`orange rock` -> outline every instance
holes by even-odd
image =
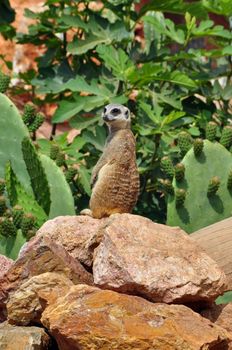
[[[8,270],[13,264],[14,261],[11,259],[3,255],[0,255],[0,277],[2,277]]]
[[[58,298],[55,302],[50,300],[50,303],[43,313],[41,320],[44,326],[48,329],[50,334],[56,339],[60,350],[110,350],[114,349],[127,350],[133,349],[146,350],[150,349],[165,350],[198,350],[202,349],[219,350],[227,349],[229,339],[226,331],[200,316],[187,307],[179,305],[154,304],[139,297],[131,296],[111,291],[103,291],[96,288],[84,285],[77,285],[70,288],[70,291],[64,296]]]
[[[50,339],[48,335],[43,328],[36,327],[19,327],[10,325],[5,322],[0,325],[0,349],[3,350],[46,350],[51,349],[51,344]]]
[[[186,233],[179,228],[154,223],[150,220],[140,216],[128,214],[115,214],[110,217],[110,221],[104,231],[104,237],[102,241],[95,251],[93,268],[94,282],[97,286],[106,289],[110,289],[125,293],[141,295],[150,300],[157,302],[190,304],[209,303],[214,301],[216,297],[224,292],[227,288],[227,283],[225,274],[209,256],[194,243]]]

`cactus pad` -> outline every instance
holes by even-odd
[[[193,148],[186,154],[182,161],[185,167],[185,175],[182,181],[173,180],[173,186],[175,190],[175,195],[170,195],[168,199],[168,203],[167,224],[173,226],[179,226],[189,233],[190,233],[231,216],[232,212],[232,192],[230,186],[232,182],[232,154],[218,142],[213,143],[205,139],[203,150],[200,155],[195,156]],[[177,191],[182,189],[186,191],[186,197],[182,205],[176,205],[176,201],[179,194],[176,196]],[[212,188],[211,195],[208,194],[209,186],[210,182]]]

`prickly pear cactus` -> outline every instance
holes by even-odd
[[[2,199],[1,203],[4,213],[7,213],[6,204],[10,210],[16,205],[20,205],[23,209],[25,213],[32,213],[35,217],[35,227],[38,227],[49,218],[53,218],[60,215],[71,215],[75,214],[74,202],[70,188],[66,180],[64,175],[57,165],[49,158],[45,156],[39,156],[33,146],[28,143],[29,137],[29,133],[17,109],[11,101],[4,95],[0,93],[0,178],[6,178],[6,183],[8,200],[7,203]],[[8,229],[12,222],[7,219],[3,219],[0,232],[0,254],[4,254],[12,258],[16,258],[19,250],[23,243],[31,236],[35,234],[35,229],[28,230],[27,236],[20,230],[15,231],[15,234],[10,234],[14,231]],[[0,182],[0,197],[2,194],[2,190],[3,184]],[[5,174],[6,165],[9,164],[8,169]]]
[[[232,214],[232,155],[224,146],[217,142],[213,143],[205,139],[203,146],[200,146],[201,150],[196,152],[196,146],[191,148],[186,154],[181,162],[184,166],[184,175],[182,179],[174,179],[172,184],[174,189],[174,194],[168,196],[168,201],[167,224],[173,226],[179,226],[189,233],[193,232],[201,228],[231,216]]]

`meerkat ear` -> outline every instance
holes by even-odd
[[[127,109],[125,113],[125,116],[127,120],[129,117],[129,109]]]

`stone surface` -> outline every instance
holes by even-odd
[[[78,261],[68,254],[64,247],[60,246],[46,236],[34,249],[27,250],[21,256],[12,266],[4,277],[0,281],[0,312],[4,313],[5,304],[9,294],[13,292],[24,282],[30,278],[46,272],[55,272],[64,274],[68,278],[75,284],[80,283],[92,284],[92,275],[84,269],[84,268]]]
[[[82,263],[88,266],[92,266],[94,248],[99,244],[102,236],[102,230],[109,219],[98,220],[88,216],[61,216],[48,221],[40,228],[35,237],[26,244],[21,251],[21,255],[39,245],[44,238],[48,237],[58,245],[62,246],[73,258],[78,259]]]
[[[212,307],[201,312],[201,315],[217,325],[227,330],[230,338],[231,342],[228,349],[232,350],[232,305],[230,302],[229,304],[219,305],[214,304]]]
[[[0,349],[3,350],[45,350],[50,349],[50,339],[48,335],[44,329],[36,327],[21,327],[9,325],[9,324],[5,322],[0,325]]]
[[[95,250],[93,267],[94,283],[102,288],[115,290],[125,293],[129,293],[143,296],[148,299],[156,302],[175,303],[207,303],[212,302],[215,298],[226,290],[226,276],[213,260],[204,253],[189,237],[185,232],[178,228],[170,227],[154,223],[150,220],[140,216],[128,214],[116,214],[111,217],[111,221],[105,229],[103,240]]]
[[[7,256],[1,255],[0,256],[0,277],[2,277],[8,270],[13,264],[14,261],[12,259],[5,257]]]
[[[7,312],[8,320],[11,324],[22,325],[36,324],[40,323],[40,319],[42,311],[42,307],[38,297],[38,292],[44,292],[49,294],[53,292],[57,288],[71,287],[74,284],[68,278],[61,274],[47,272],[31,278],[25,282],[13,293],[11,295],[7,304]]]
[[[48,306],[42,314],[42,322],[49,332],[56,340],[60,350],[110,350],[114,349],[127,350],[133,349],[146,350],[152,349],[163,350],[227,350],[229,339],[226,331],[200,316],[187,307],[180,305],[154,304],[139,297],[131,296],[107,290],[104,291],[97,288],[84,285],[77,285],[70,288],[70,291],[64,296],[57,298],[55,302],[48,299]]]

